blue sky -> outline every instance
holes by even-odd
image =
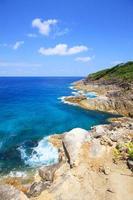
[[[92,72],[111,66],[120,62],[124,62],[129,60],[133,60],[133,0],[55,0],[0,0],[0,76],[84,76]]]

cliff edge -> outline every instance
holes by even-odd
[[[75,103],[80,106],[86,109],[103,111],[122,115],[124,116],[133,117],[133,61],[132,63],[131,61],[124,64],[120,64],[112,68],[103,70],[92,74],[88,75],[88,77],[83,80],[76,82],[73,84],[74,88],[80,91],[84,91],[84,95],[78,94],[80,95],[66,97],[65,100],[67,102]],[[87,98],[85,94],[88,92],[93,92],[97,93],[96,98]]]

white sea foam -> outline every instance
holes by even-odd
[[[85,93],[83,91],[75,89],[74,86],[71,85],[69,88],[74,91],[70,92],[73,94],[71,95],[77,96],[82,95]],[[79,104],[75,103],[69,102],[64,99],[67,97],[71,97],[69,96],[61,96],[63,97],[59,97],[58,100],[61,100],[62,103],[71,105],[76,106]]]
[[[58,101],[59,100],[63,101],[64,100],[66,96],[61,96],[63,97],[58,97]]]
[[[52,144],[48,142],[48,137],[44,137],[38,144],[38,146],[33,148],[32,151],[31,155],[28,155],[25,148],[23,147],[19,147],[18,150],[19,150],[21,155],[21,159],[24,160],[25,164],[31,167],[37,167],[43,165],[50,165],[58,162],[58,151]]]
[[[65,98],[68,96],[64,96],[57,98],[60,99],[62,103],[71,105],[76,106],[79,104],[75,103],[74,103],[66,101]],[[69,95],[69,97],[70,97],[70,96]]]
[[[27,173],[22,171],[12,171],[6,176],[9,177],[19,177],[17,178],[22,177],[23,177],[23,178],[27,176]]]
[[[75,96],[79,96],[79,92],[74,92],[73,90],[72,94]]]
[[[79,90],[75,92],[74,90],[72,93],[74,96],[85,95],[85,93],[83,91]]]
[[[68,87],[73,90],[74,89],[73,86]]]
[[[70,105],[77,106],[79,104],[70,102],[64,100],[64,103]]]
[[[77,91],[76,87],[75,89],[74,86],[73,87],[72,85],[68,88],[75,91]]]

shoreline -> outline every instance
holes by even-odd
[[[124,149],[125,156],[122,160],[115,157],[116,156],[114,152],[119,150],[116,148],[118,144],[126,145],[131,143],[133,139],[133,119],[126,117],[118,117],[114,118],[108,118],[109,124],[97,125],[91,128],[91,130],[86,130],[79,128],[75,128],[67,132],[60,134],[56,134],[49,136],[48,142],[55,148],[58,150],[58,162],[48,166],[43,165],[35,169],[32,176],[23,177],[6,177],[2,184],[11,185],[16,188],[16,189],[25,193],[28,199],[35,200],[53,200],[57,199],[61,197],[64,200],[69,200],[75,196],[75,192],[78,193],[75,200],[85,199],[88,198],[88,192],[90,196],[89,199],[108,199],[104,197],[107,196],[112,200],[116,199],[116,196],[119,196],[118,200],[122,198],[125,194],[130,198],[133,192],[125,193],[119,194],[119,189],[123,187],[129,190],[133,181],[131,178],[127,179],[127,177],[121,178],[121,173],[125,173],[132,177],[132,166],[129,170],[130,167],[128,163],[129,156]],[[88,104],[88,98],[84,95],[80,96],[75,96],[63,97],[61,100],[65,103],[82,107],[80,108],[89,109],[86,103],[86,100]],[[94,90],[90,92],[95,92],[97,96],[93,98],[89,98],[91,102],[96,100],[102,92],[94,91]],[[113,182],[116,175],[116,173],[120,180],[115,183]],[[122,181],[128,182],[128,186],[121,184]],[[116,189],[112,188],[112,184],[115,184]],[[77,87],[73,87],[75,91],[78,91]],[[97,190],[97,187],[100,187],[100,190]],[[105,109],[101,111],[107,112]],[[110,192],[107,190],[111,191],[111,198],[110,196]],[[70,86],[72,90],[73,86]],[[91,180],[93,176],[93,180]],[[106,180],[108,177],[108,181]]]
[[[132,87],[131,85],[131,90],[127,91],[129,90],[124,89],[119,86],[115,85],[107,85],[91,83],[85,84],[83,80],[80,81],[76,82],[74,82],[72,87],[77,91],[82,92],[82,94],[76,95],[78,96],[72,95],[65,98],[64,97],[64,101],[69,103],[73,103],[85,109],[90,110],[96,110],[105,112],[113,114],[116,114],[129,117],[133,117],[133,113],[132,94]],[[94,98],[89,97],[89,99],[85,94],[91,92],[89,93],[94,93],[96,94]],[[124,97],[123,95],[124,92]]]
[[[62,103],[74,106],[82,107],[80,108],[87,110],[89,109],[83,104],[83,105],[79,102],[74,103],[70,101],[66,98],[75,98],[73,99],[77,101],[77,98],[80,98],[79,94],[82,94],[81,99],[83,98],[83,99],[87,100],[87,97],[84,95],[89,92],[93,92],[98,95],[95,96],[97,97],[92,98],[92,100],[99,96],[98,94],[98,90],[97,92],[92,89],[92,91],[85,89],[79,88],[79,84],[78,86],[77,83],[80,83],[82,80],[70,84],[69,88],[72,90],[72,95],[75,90],[79,95],[70,96],[65,97],[67,96],[60,97],[58,98]],[[10,171],[7,175],[3,174],[0,175],[0,180],[8,178],[18,178],[22,179],[26,177],[31,177],[31,174],[32,174],[37,171],[38,171],[39,168],[43,166],[53,166],[51,165],[58,163],[56,162],[54,163],[53,163],[46,165],[43,164],[39,166],[26,168],[25,170],[17,170],[17,169]],[[50,136],[46,136],[40,140],[40,141],[48,137],[48,143],[53,145],[54,148],[53,142],[52,144],[51,140],[52,142],[51,138],[58,137],[58,134],[51,134]],[[114,119],[114,117],[112,117],[107,119],[107,122],[111,123],[111,119]],[[95,110],[101,112],[107,113],[109,112],[105,111]],[[110,114],[119,114],[117,113],[111,113],[110,111]],[[60,133],[59,135],[64,135],[64,133]],[[92,131],[90,130],[92,129],[88,130],[86,131]],[[34,176],[32,176],[33,180],[34,178]],[[119,115],[117,118],[120,117]],[[93,108],[92,111],[94,111]]]
[[[34,200],[54,200],[60,197],[65,200],[68,200],[74,197],[75,192],[79,194],[76,196],[76,200],[84,199],[88,199],[88,191],[90,195],[90,199],[98,199],[96,198],[106,199],[104,196],[105,194],[112,200],[116,199],[117,194],[119,196],[118,200],[124,195],[127,189],[131,189],[131,183],[133,183],[132,174],[132,169],[128,169],[129,156],[126,152],[126,145],[130,143],[133,139],[133,119],[125,117],[121,117],[119,118],[112,118],[110,124],[98,125],[95,126],[89,131],[79,128],[75,128],[68,132],[61,134],[56,134],[49,137],[49,141],[54,147],[58,149],[59,155],[59,163],[48,166],[43,166],[37,169],[33,179],[29,181],[27,186],[24,180],[19,179],[15,178],[6,180],[8,185],[12,185],[16,188],[23,192],[27,195],[29,199]],[[120,145],[125,145],[120,150],[122,158],[121,160],[114,151],[119,151],[118,145],[121,147]],[[129,194],[126,193],[127,200],[131,198],[132,192],[129,192]],[[123,192],[120,196],[119,191],[124,185]],[[119,177],[116,183],[113,182],[115,177]],[[108,192],[109,188],[111,190],[113,195],[110,198],[110,192]],[[100,187],[100,190],[97,190],[97,187]],[[121,174],[127,174],[123,176]]]

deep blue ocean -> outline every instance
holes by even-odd
[[[81,79],[81,77],[62,77],[28,78],[10,78],[0,78],[0,171],[10,172],[12,170],[22,170],[26,168],[33,168],[40,165],[45,164],[49,164],[57,161],[57,150],[52,147],[48,142],[47,136],[58,133],[62,133],[76,127],[84,128],[85,129],[89,129],[93,126],[99,124],[107,123],[107,118],[111,117],[112,115],[105,113],[93,111],[88,111],[75,106],[70,105],[62,103],[59,97],[71,95],[72,91],[69,87],[71,83],[77,80]]]

